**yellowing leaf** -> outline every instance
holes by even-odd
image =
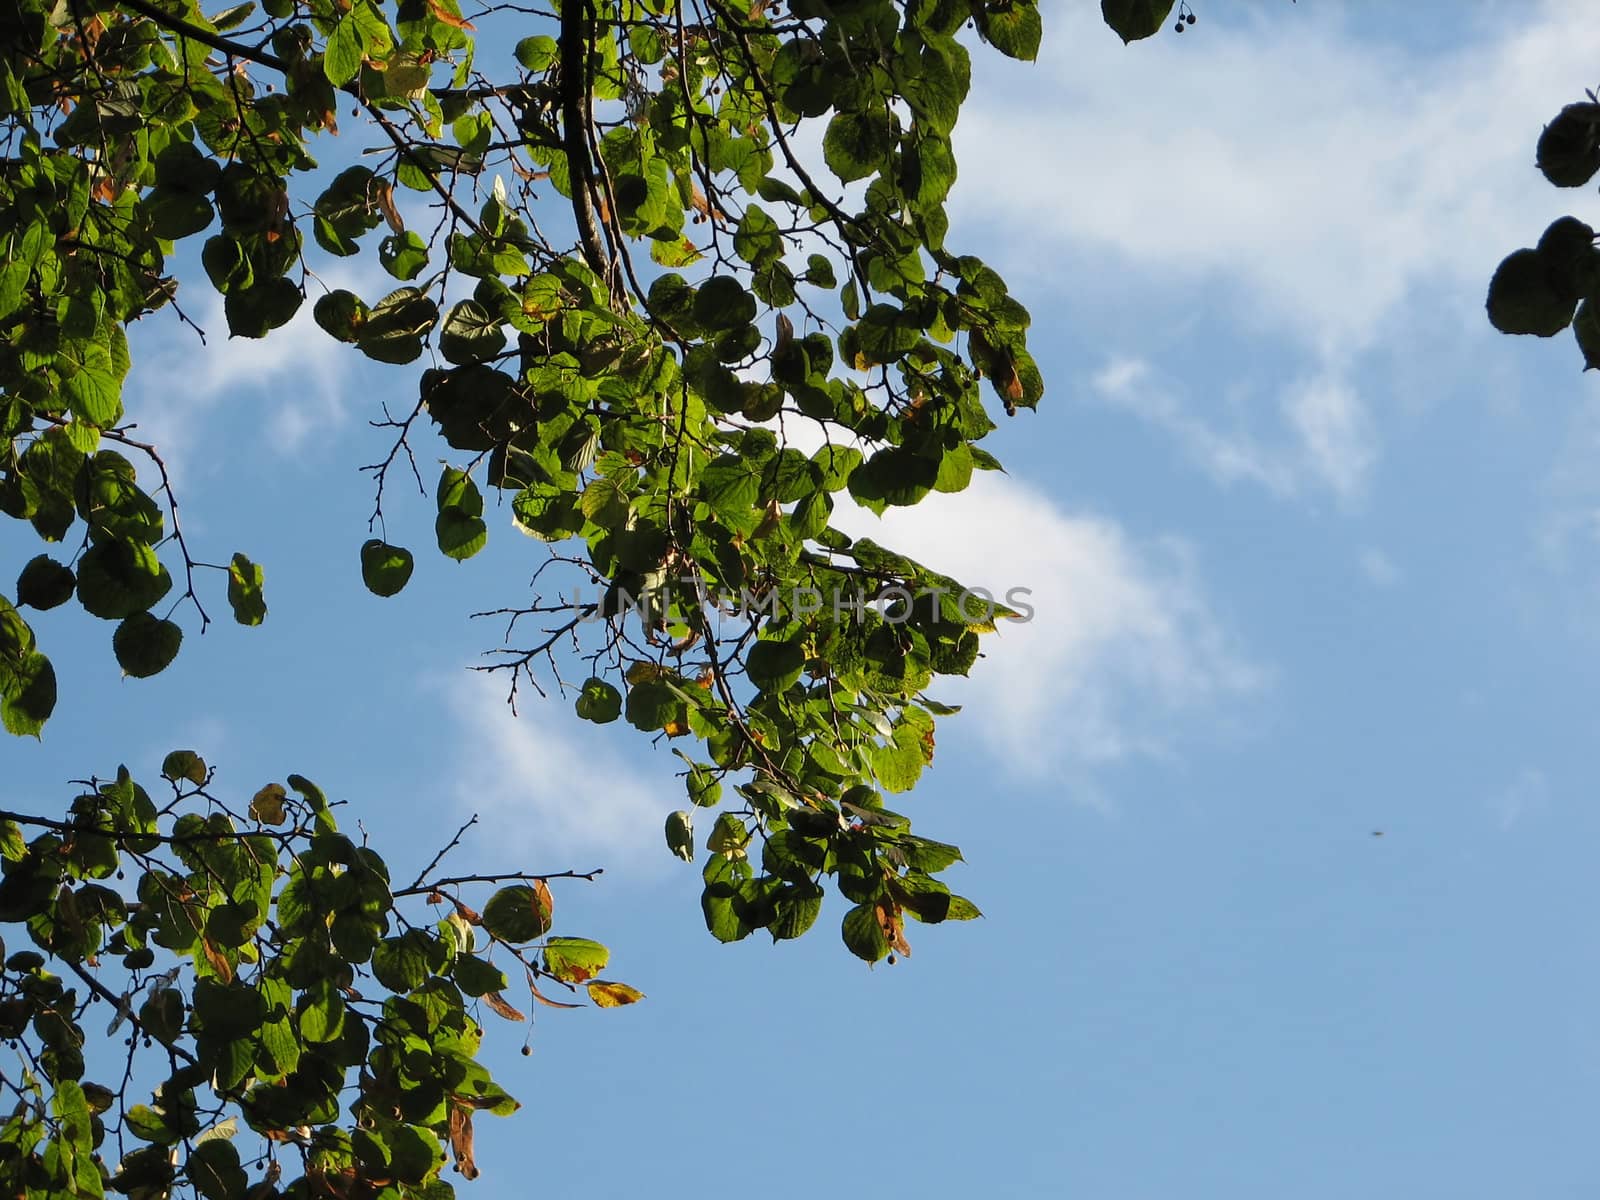
[[[277,783],[269,783],[257,792],[250,803],[248,811],[250,816],[261,823],[274,826],[283,824],[286,819],[285,804],[286,792],[283,786]]]
[[[590,998],[597,1006],[605,1008],[618,1007],[634,1003],[644,998],[644,994],[627,984],[613,981],[595,980],[586,985]]]
[[[640,661],[633,664],[626,673],[626,680],[630,686],[635,686],[658,679],[663,675],[664,669],[658,664],[647,661]]]

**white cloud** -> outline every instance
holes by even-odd
[[[286,454],[301,450],[313,439],[336,431],[366,398],[353,396],[357,372],[375,369],[352,347],[336,341],[316,325],[311,312],[322,289],[313,283],[310,295],[290,322],[263,339],[230,338],[222,299],[200,278],[179,294],[187,314],[207,334],[204,344],[194,330],[164,312],[134,327],[133,365],[127,385],[126,408],[144,440],[154,441],[174,474],[184,474],[205,466],[204,441],[221,429],[210,417],[219,408],[248,405],[255,414],[251,422],[265,448]],[[322,274],[327,288],[345,287],[367,296],[382,294],[384,282],[370,273],[357,278],[339,269]]]
[[[451,799],[461,816],[477,813],[481,821],[474,834],[489,849],[530,871],[592,868],[625,869],[632,874],[653,873],[672,864],[660,831],[667,813],[684,805],[681,787],[675,790],[665,754],[649,775],[630,767],[619,753],[619,727],[595,727],[574,716],[570,702],[554,694],[544,701],[529,693],[519,698],[520,716],[514,716],[506,703],[506,679],[475,674],[444,687],[447,705],[457,727]]]
[[[1558,201],[1532,167],[1532,143],[1544,121],[1591,82],[1600,41],[1591,6],[1567,0],[1501,10],[1499,27],[1425,58],[1351,35],[1340,14],[1288,9],[1232,29],[1214,25],[1205,42],[1160,37],[1124,49],[1088,5],[1053,9],[1039,70],[1024,73],[991,65],[958,127],[958,156],[967,182],[952,198],[958,217],[1024,232],[1017,258],[1055,272],[1061,254],[1114,252],[1125,264],[1174,284],[1222,285],[1263,328],[1290,332],[1336,363],[1377,339],[1416,284],[1433,277],[1467,285],[1475,309],[1493,264],[1504,251],[1538,233]],[[971,180],[1015,180],[1026,163],[1026,186],[975,187]],[[1067,275],[1066,286],[1094,286],[1095,280]]]
[[[1315,484],[1349,501],[1361,496],[1381,452],[1371,393],[1351,383],[1365,357],[1378,350],[1406,362],[1417,329],[1447,325],[1449,350],[1430,383],[1454,369],[1464,338],[1493,339],[1480,309],[1487,280],[1502,253],[1532,240],[1570,201],[1553,191],[1532,166],[1534,140],[1543,123],[1592,82],[1600,41],[1592,5],[1569,0],[1442,13],[1460,30],[1458,43],[1425,54],[1377,40],[1389,27],[1372,6],[1301,6],[1208,21],[1197,38],[1160,37],[1126,48],[1102,26],[1092,5],[1052,6],[1041,64],[1032,72],[979,55],[982,78],[956,132],[964,182],[951,199],[958,235],[980,228],[995,238],[1005,268],[1034,275],[1024,289],[1054,288],[1089,316],[1102,309],[1130,341],[1109,351],[1151,356],[1164,320],[1223,337],[1257,397],[1257,410],[1228,428],[1212,398],[1191,408],[1159,396],[1125,399],[1124,405],[1169,434],[1218,481],[1252,480],[1281,495]],[[1291,457],[1276,448],[1287,434],[1299,448]],[[1262,372],[1285,371],[1279,382],[1261,387]]]
[[[1027,772],[1102,764],[1138,755],[1167,753],[1191,725],[1225,716],[1228,704],[1263,688],[1268,674],[1247,659],[1212,611],[1201,587],[1192,550],[1176,539],[1137,543],[1114,520],[1062,512],[1042,492],[997,473],[981,473],[960,496],[932,495],[914,509],[890,509],[880,521],[863,512],[841,510],[839,523],[852,533],[872,537],[972,587],[985,587],[1002,599],[1011,588],[1026,588],[1036,616],[1026,623],[1008,622],[984,640],[984,657],[968,680],[951,686],[947,696],[968,706],[960,721],[973,721],[1004,763]]]

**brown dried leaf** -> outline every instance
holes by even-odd
[[[475,26],[469,21],[448,11],[438,0],[428,0],[429,11],[442,23],[454,28],[471,31],[475,31]]]
[[[887,896],[883,896],[874,905],[874,913],[887,941],[893,950],[906,957],[910,956],[911,948],[904,934],[900,906]]]
[[[572,1003],[553,1000],[543,994],[537,987],[530,973],[528,980],[531,996],[540,1003],[550,1007],[561,1009],[575,1009],[584,1007],[580,1004]]]
[[[477,1177],[479,1173],[473,1157],[472,1109],[452,1103],[449,1106],[448,1136],[457,1171],[469,1180]]]
[[[498,1015],[507,1020],[519,1023],[527,1019],[525,1015],[506,1001],[500,993],[496,992],[485,993],[482,998],[487,1005]]]
[[[708,200],[697,184],[691,184],[691,208],[703,218],[708,218],[720,223],[725,223],[727,219],[726,215],[723,211]]]
[[[994,380],[1001,394],[1004,408],[1008,416],[1015,416],[1015,405],[1024,399],[1023,385],[1014,363],[1009,354],[1001,357],[995,368]]]
[[[200,943],[203,954],[206,960],[224,984],[231,983],[234,977],[234,969],[227,957],[212,943],[208,939],[202,938]]]
[[[397,236],[404,234],[405,224],[393,200],[393,186],[379,180],[374,186],[376,202],[392,232]]]

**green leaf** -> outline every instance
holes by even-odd
[[[335,1041],[342,1035],[346,1018],[346,1007],[339,989],[331,979],[323,978],[306,992],[305,1003],[299,1014],[298,1027],[303,1037],[309,1042],[323,1044]]]
[[[427,245],[415,231],[406,230],[403,234],[387,236],[379,245],[379,260],[384,269],[395,278],[405,281],[413,279],[425,268],[429,260]]]
[[[879,920],[876,906],[871,903],[862,903],[850,909],[843,918],[841,929],[844,943],[851,952],[868,963],[875,963],[889,954],[890,944]]]
[[[824,160],[838,178],[847,183],[867,177],[883,168],[895,145],[896,139],[890,115],[885,109],[867,112],[841,111],[830,120],[823,139]]]
[[[731,330],[747,324],[753,320],[757,311],[757,302],[737,277],[724,275],[710,277],[696,293],[693,304],[694,321],[708,330]]]
[[[590,939],[569,937],[552,937],[546,941],[544,951],[544,968],[561,981],[572,984],[582,983],[593,978],[606,967],[609,960],[609,951],[607,947]]]
[[[1537,144],[1536,160],[1539,168],[1549,182],[1559,187],[1580,187],[1586,185],[1600,170],[1600,104],[1591,102],[1566,105],[1553,121],[1544,127]]]
[[[500,992],[508,986],[506,976],[501,969],[482,959],[470,954],[458,954],[452,963],[452,978],[465,995],[477,997]]]
[[[1600,369],[1600,308],[1593,299],[1585,299],[1579,306],[1573,322],[1573,329],[1585,363],[1585,369]]]
[[[328,38],[322,67],[328,80],[336,88],[341,87],[356,78],[360,71],[365,50],[365,45],[353,12],[344,14]]]
[[[477,553],[486,545],[487,527],[481,516],[483,505],[481,493],[470,475],[447,465],[443,470],[437,492],[438,515],[435,524],[437,543],[442,553],[461,562]]]
[[[165,669],[177,655],[182,639],[182,629],[171,621],[157,618],[146,611],[130,615],[120,623],[113,636],[113,646],[116,660],[127,675],[138,678],[151,676]]]
[[[191,1183],[205,1200],[242,1200],[248,1187],[248,1179],[242,1167],[237,1149],[226,1139],[213,1139],[197,1144],[188,1156],[185,1169]]]
[[[438,309],[432,300],[414,287],[403,287],[388,294],[373,307],[356,341],[357,347],[370,357],[384,363],[405,364],[414,360],[422,354],[424,336],[431,331],[438,318]]]
[[[737,526],[757,505],[760,493],[761,477],[758,469],[747,459],[738,455],[724,455],[712,461],[702,471],[699,482],[702,497],[713,510]]]
[[[814,924],[821,911],[824,895],[820,887],[808,880],[785,884],[774,897],[775,917],[768,929],[774,941],[798,938],[808,931]]]
[[[227,597],[237,623],[248,626],[260,625],[268,612],[262,590],[264,575],[263,568],[240,553],[234,553],[228,569],[229,578],[227,590]]]
[[[676,856],[687,862],[693,862],[695,857],[693,822],[692,814],[685,810],[677,810],[667,816],[665,826],[665,837],[669,850]]]
[[[798,637],[785,641],[762,639],[753,644],[746,658],[746,670],[752,683],[764,692],[775,694],[785,692],[800,679],[806,660],[803,641]]]
[[[439,512],[435,522],[436,541],[441,552],[454,560],[463,561],[474,556],[487,544],[487,525],[480,517],[472,516],[455,507]]]
[[[17,603],[43,610],[54,608],[71,598],[77,581],[71,570],[48,555],[42,554],[30,560],[19,575],[16,587]]]
[[[629,487],[625,481],[613,476],[602,476],[591,481],[584,490],[578,502],[579,511],[603,529],[618,529],[628,522],[630,514]]]
[[[543,936],[551,928],[552,906],[548,888],[542,882],[535,885],[515,885],[499,889],[492,895],[482,911],[483,928],[493,936],[512,944],[526,943]]]
[[[452,307],[442,326],[439,339],[439,351],[448,361],[463,365],[485,361],[498,355],[506,347],[506,337],[499,318],[490,314],[484,307],[474,300],[463,300]]]
[[[53,712],[57,699],[56,677],[50,660],[42,653],[31,651],[23,654],[10,666],[0,662],[0,720],[7,732],[15,736],[39,736],[43,726]]]
[[[1101,6],[1103,19],[1122,39],[1125,44],[1152,36],[1164,26],[1173,6],[1173,0],[1102,0]],[[1036,32],[1033,36],[1034,54],[1012,56],[1031,59],[1035,56],[1039,37]],[[1033,12],[1034,23],[1039,22],[1036,8]],[[998,43],[994,43],[1005,53],[1010,53]]]
[[[783,252],[783,242],[776,222],[760,207],[752,203],[746,209],[734,238],[735,253],[743,260],[758,268],[768,265],[780,258]]]
[[[379,983],[396,993],[403,994],[419,989],[430,973],[429,952],[432,942],[430,935],[419,929],[413,929],[400,936],[381,939],[374,951],[371,963],[373,972]]]
[[[555,39],[547,35],[535,35],[521,39],[514,47],[514,54],[518,62],[528,71],[534,73],[547,72],[555,66],[559,59],[559,48]]]
[[[981,911],[969,899],[951,894],[949,908],[945,920],[960,921],[976,919],[982,916]]]
[[[212,25],[219,32],[225,32],[242,24],[255,9],[257,5],[251,0],[228,7],[211,18]]]
[[[341,289],[329,292],[318,299],[313,307],[313,317],[319,327],[341,342],[352,344],[357,342],[370,313],[363,301],[351,292]]]
[[[120,380],[112,373],[109,355],[97,346],[91,346],[81,359],[74,364],[70,372],[63,371],[61,390],[73,415],[86,424],[104,428],[114,425],[122,413]],[[71,351],[64,351],[62,364],[71,363]]]
[[[414,566],[414,560],[411,552],[402,547],[394,546],[377,539],[370,539],[361,546],[360,557],[363,582],[370,592],[381,597],[390,597],[401,591],[410,579]]]
[[[204,785],[208,776],[208,769],[204,759],[193,750],[174,750],[165,756],[160,770],[164,778],[174,782],[185,780],[197,786]]]
[[[599,724],[606,724],[617,720],[622,710],[622,695],[613,685],[597,677],[591,677],[583,685],[575,704],[576,713],[580,718]]]
[[[110,540],[91,546],[79,560],[77,589],[80,603],[92,615],[110,620],[120,620],[147,609],[159,601],[171,588],[170,576],[151,548],[140,543],[121,540]]]
[[[288,279],[280,277],[265,280],[246,288],[230,291],[224,301],[225,315],[231,336],[263,338],[271,331],[289,323],[305,299],[298,287]]]
[[[1491,280],[1486,305],[1490,322],[1502,333],[1550,337],[1562,331],[1572,322],[1576,299],[1565,296],[1553,278],[1544,258],[1535,249],[1516,250],[1502,261]]]

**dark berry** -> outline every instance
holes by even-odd
[[[1185,16],[1184,20],[1188,25],[1192,25],[1196,23],[1197,18],[1195,14],[1190,13]]]
[[[1181,33],[1185,30],[1185,25],[1181,20],[1175,24],[1175,32]]]

